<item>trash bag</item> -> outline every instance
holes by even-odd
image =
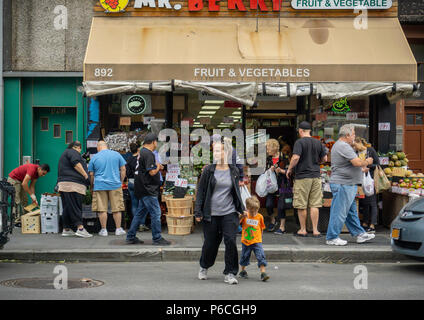
[[[374,172],[374,180],[375,190],[377,194],[383,192],[381,191],[388,190],[391,186],[391,184],[386,175],[381,167],[382,166],[377,166]]]
[[[277,179],[275,173],[270,170],[272,169],[268,169],[265,173],[260,176],[257,181],[255,190],[259,197],[264,197],[268,194],[270,194],[274,193],[278,191],[278,186]]]
[[[368,172],[364,173],[363,174],[363,180],[362,185],[365,196],[369,197],[373,195],[374,195],[375,190],[374,187],[374,181],[372,178],[370,173]]]

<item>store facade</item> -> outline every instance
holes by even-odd
[[[377,1],[367,13],[367,30],[355,30],[355,23],[360,24],[362,11],[354,12],[353,8],[345,7],[322,8],[302,7],[302,3],[286,1],[118,1],[114,9],[101,1],[93,1],[68,8],[71,16],[84,30],[47,34],[52,39],[75,39],[71,46],[64,41],[65,58],[56,59],[67,63],[55,65],[54,46],[49,47],[52,61],[41,65],[20,63],[20,57],[11,58],[10,75],[5,79],[4,176],[30,156],[32,161],[46,159],[53,164],[71,136],[85,142],[85,148],[94,150],[95,142],[115,132],[139,132],[147,129],[152,119],[178,129],[182,120],[188,120],[192,128],[267,129],[268,136],[273,138],[284,137],[291,145],[296,139],[295,126],[303,119],[313,121],[317,137],[336,136],[341,123],[356,122],[364,128],[363,135],[373,143],[389,150],[394,132],[378,131],[378,123],[391,116],[396,103],[392,98],[411,94],[416,88],[417,66],[399,23],[397,1]],[[128,112],[128,100],[137,95],[143,96],[150,107],[143,111],[137,110],[137,101],[131,101],[136,108]],[[40,188],[40,193],[53,190],[56,178],[53,172]],[[12,75],[17,71],[38,71],[39,75],[21,76]],[[41,145],[55,146],[39,153],[38,141],[47,141]],[[28,5],[26,1],[10,2],[17,8]],[[67,56],[76,46],[83,46],[73,55]],[[48,71],[57,72],[57,76],[43,76]],[[82,62],[68,67],[77,58]],[[60,147],[53,143],[62,139]],[[35,30],[28,37],[37,37]]]

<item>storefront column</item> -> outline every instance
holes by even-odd
[[[379,95],[375,97],[377,102],[376,105],[378,109],[378,118],[377,122],[378,138],[378,150],[383,153],[386,153],[392,150],[399,151],[396,142],[396,103],[392,104],[391,105],[385,95]],[[379,129],[379,124],[383,123],[390,124],[389,130],[383,130],[385,131]]]
[[[166,128],[172,128],[173,126],[173,101],[174,95],[173,97],[173,92],[167,92],[165,96],[166,100],[165,118]]]

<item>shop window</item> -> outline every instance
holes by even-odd
[[[417,114],[416,113],[415,120],[415,124],[418,125],[422,125],[423,123],[423,114],[421,113]]]
[[[406,117],[406,124],[409,125],[414,125],[414,114],[407,114]]]
[[[54,128],[53,137],[56,138],[60,138],[61,136],[61,125],[58,124],[54,124]]]
[[[73,142],[73,131],[66,131],[65,138],[65,143],[67,144],[71,144],[69,143]]]
[[[49,129],[49,118],[43,118],[39,119],[41,120],[41,131],[48,131]]]

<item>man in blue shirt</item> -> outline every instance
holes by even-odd
[[[92,210],[98,213],[101,226],[100,237],[109,235],[106,228],[107,222],[108,205],[110,201],[111,208],[116,226],[115,235],[123,235],[127,233],[121,228],[121,212],[125,210],[122,187],[122,183],[125,179],[126,173],[125,161],[119,153],[108,149],[106,142],[100,141],[97,146],[98,153],[93,156],[89,163],[88,170],[90,174],[93,193]]]

